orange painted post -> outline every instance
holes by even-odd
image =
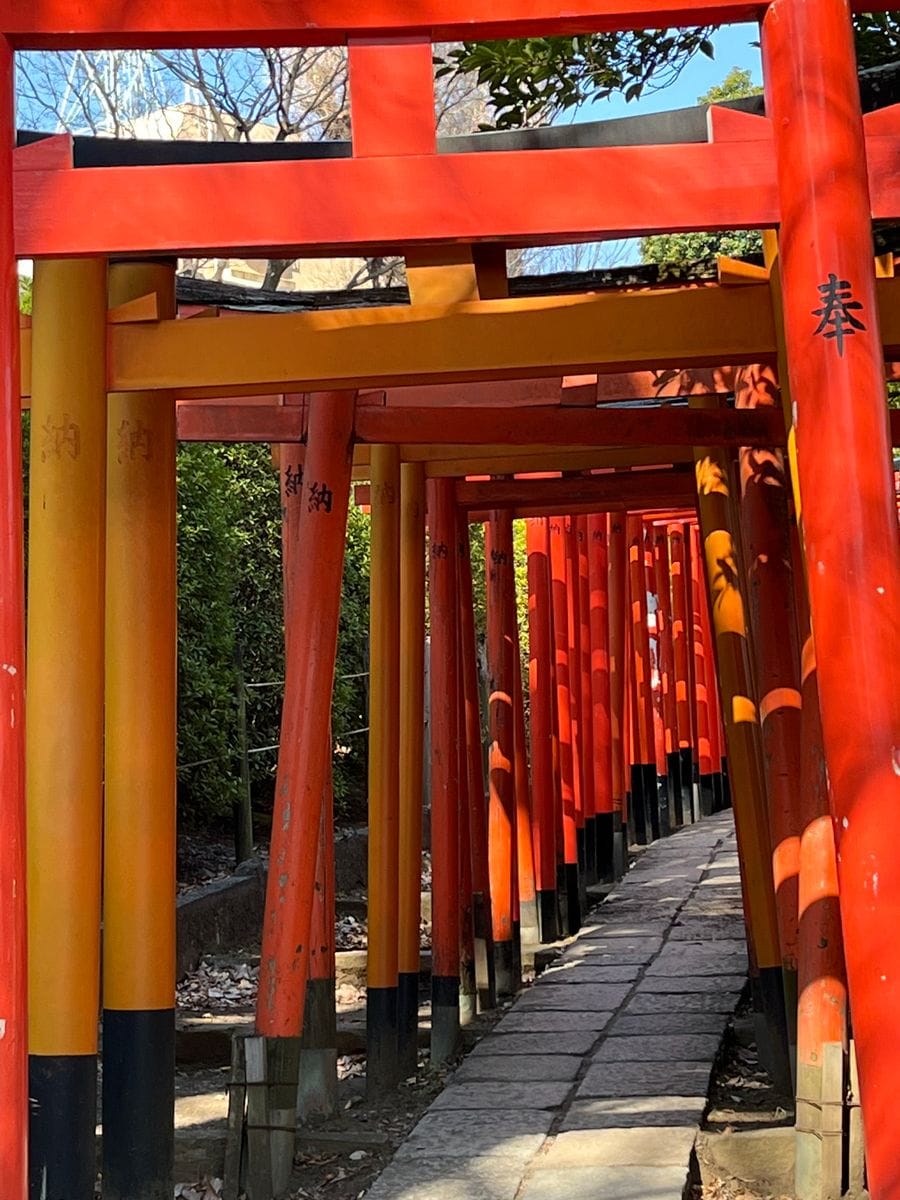
[[[715,790],[713,780],[714,764],[712,754],[712,718],[710,696],[710,681],[715,687],[715,667],[711,657],[712,652],[707,628],[708,620],[708,601],[702,575],[703,557],[698,526],[692,525],[690,529],[690,589],[692,609],[693,645],[693,665],[698,774],[695,819],[710,815],[714,810]]]
[[[515,718],[513,706],[513,692],[515,684],[514,649],[511,626],[514,619],[514,599],[512,518],[508,512],[496,512],[485,526],[485,555],[487,575],[487,641],[489,681],[489,810],[488,843],[496,987],[499,995],[513,995],[518,990],[519,980],[515,978],[516,937],[513,890],[513,857],[516,845],[515,746]]]
[[[430,676],[432,817],[431,838],[436,851],[432,861],[432,1013],[431,1058],[434,1065],[448,1061],[457,1053],[459,1041],[459,971],[460,959],[459,868],[460,741],[458,693],[460,684],[458,665],[458,535],[453,480],[436,479],[429,482],[429,530],[430,536],[429,579],[431,645]]]
[[[890,1036],[900,1001],[897,925],[900,914],[900,875],[895,866],[900,837],[900,661],[896,655],[900,560],[884,383],[883,352],[872,259],[871,208],[850,12],[844,0],[773,0],[762,26],[768,110],[772,116],[781,211],[781,278],[783,286],[785,340],[795,424],[806,564],[817,655],[819,693],[825,751],[837,837],[842,919],[865,1124],[869,1187],[874,1200],[895,1200],[900,1194],[900,1165],[895,1085],[900,1065],[900,1045]]]
[[[529,675],[531,754],[532,818],[537,904],[541,941],[554,942],[559,935],[557,884],[556,816],[552,729],[553,725],[552,639],[549,546],[549,521],[543,517],[526,520],[526,532],[528,561]]]
[[[666,795],[665,808],[669,831],[680,826],[679,809],[681,791],[673,644],[668,536],[665,525],[654,525],[652,529],[654,576],[656,599],[656,632],[661,716],[663,731],[663,751],[665,758]]]
[[[332,1116],[337,1104],[337,1037],[335,991],[335,922],[332,761],[329,755],[320,826],[310,941],[309,970],[298,1072],[297,1121]],[[306,498],[303,487],[303,466],[298,461],[296,445],[283,444],[278,455],[282,511],[282,571],[284,598],[285,656],[290,657],[287,643],[296,627],[296,605],[303,586],[305,557],[300,543],[301,513]],[[329,728],[328,744],[333,746],[333,737]]]
[[[633,677],[632,698],[632,719],[635,736],[631,777],[631,788],[636,843],[645,846],[660,835],[657,796],[649,642],[646,574],[643,519],[638,515],[629,514],[626,524],[629,561],[629,603]]]
[[[800,832],[802,710],[799,639],[792,563],[791,528],[784,457],[780,450],[742,448],[740,452],[740,520],[747,580],[748,610],[752,635],[750,646],[755,668],[768,801],[773,873],[790,1045],[796,1048],[798,903]],[[767,368],[749,367],[738,372],[736,407],[751,408],[780,404],[776,382]]]
[[[419,995],[422,832],[424,793],[424,667],[425,641],[425,492],[424,465],[417,463],[402,463],[400,469],[400,576],[399,817],[398,840],[399,884],[398,965],[398,1055],[401,1078],[415,1074],[418,1060],[418,1003]]]
[[[625,732],[627,713],[625,698],[626,662],[627,552],[624,515],[612,512],[607,519],[607,535],[609,578],[608,591],[609,641],[610,713],[612,764],[613,809],[613,862],[614,876],[617,880],[624,875],[627,863],[626,818],[626,781]]]
[[[528,751],[519,633],[517,620],[513,623],[514,677],[514,694],[516,814],[517,869],[516,878],[518,892],[520,941],[533,946],[540,941],[537,902],[533,837],[532,806],[529,784]],[[517,607],[513,612],[517,619]]]
[[[658,600],[656,592],[653,533],[652,523],[644,521],[645,573],[646,587],[648,594],[648,630],[651,694],[653,714],[653,750],[656,773],[653,800],[659,836],[667,836],[671,831],[668,796],[668,783],[662,696],[662,677],[660,658]]]
[[[690,578],[686,565],[684,525],[670,524],[667,529],[670,570],[674,692],[676,711],[678,770],[678,790],[676,796],[676,820],[679,825],[692,822],[693,813],[693,785],[694,769],[693,746],[693,728],[694,708],[690,692],[689,643],[688,631],[693,619],[687,600],[686,584]]]
[[[10,1200],[24,1200],[27,1190],[27,1129],[28,1121],[25,866],[24,721],[24,599],[21,413],[19,390],[19,316],[18,283],[13,245],[12,163],[15,136],[13,51],[5,38],[0,38],[0,169],[4,196],[0,224],[0,258],[3,274],[0,290],[0,337],[3,343],[0,401],[3,435],[0,439],[0,474],[2,521],[0,560],[0,657],[8,666],[0,675],[2,709],[14,718],[4,723],[0,751],[0,773],[3,783],[0,804],[0,826],[4,830],[0,861],[0,1007],[6,1018],[6,1037],[0,1041],[0,1112],[7,1114],[0,1124],[0,1178],[7,1182]]]
[[[462,552],[459,563],[461,654],[461,674],[465,700],[465,726],[460,739],[464,743],[467,774],[466,793],[470,809],[469,826],[473,889],[473,928],[476,981],[480,1011],[496,1007],[496,998],[487,839],[488,823],[487,796],[484,774],[484,754],[478,679],[478,660],[474,616],[473,586],[468,525],[464,521],[461,542]]]
[[[580,641],[580,588],[577,531],[574,517],[566,517],[565,522],[566,560],[566,621],[569,705],[571,728],[572,773],[581,913],[586,911],[585,809],[583,719],[581,700],[582,679]]]
[[[551,518],[550,523],[550,554],[556,711],[559,751],[561,806],[561,844],[563,855],[565,886],[559,889],[565,893],[568,931],[572,935],[580,928],[582,915],[580,892],[575,788],[570,690],[570,664],[568,622],[567,576],[567,537],[564,518]]]
[[[614,815],[610,661],[608,517],[604,514],[589,516],[587,525],[589,565],[589,634],[591,657],[591,697],[593,744],[593,785],[594,795],[597,875],[600,882],[612,882],[615,876],[614,863]]]
[[[459,912],[460,934],[459,975],[459,1001],[460,1025],[467,1025],[476,1017],[478,1009],[478,993],[476,971],[473,870],[472,865],[471,805],[469,793],[468,749],[465,735],[467,715],[462,662],[462,630],[460,577],[464,561],[468,555],[468,526],[465,514],[457,513],[457,601],[458,624],[457,635],[459,788]]]
[[[290,1173],[293,1156],[299,1040],[303,1032],[319,836],[331,762],[330,721],[346,529],[352,466],[352,439],[356,397],[354,392],[330,392],[311,395],[298,537],[316,585],[304,588],[296,598],[286,661],[286,677],[263,933],[256,1021],[257,1032],[268,1040],[267,1058],[275,1077],[269,1080],[266,1126],[271,1135],[274,1184]],[[285,1127],[285,1135],[276,1140],[271,1126]]]
[[[580,672],[581,730],[583,749],[581,761],[585,840],[585,883],[589,886],[597,882],[597,856],[596,809],[594,790],[595,757],[592,682],[590,606],[591,602],[589,556],[588,516],[573,517],[576,539],[578,574],[578,641]]]
[[[728,458],[723,451],[696,448],[695,455],[699,515],[708,604],[701,606],[715,639],[715,661],[720,681],[738,844],[743,876],[745,914],[755,953],[754,1000],[760,1020],[757,1034],[760,1056],[776,1085],[787,1093],[792,1087],[775,897],[771,866],[771,851],[759,719],[752,678],[744,593],[735,535],[732,529],[731,483]],[[705,404],[707,397],[691,397],[691,404]]]

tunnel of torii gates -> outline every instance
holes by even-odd
[[[98,1007],[103,1027],[103,1193],[107,1200],[170,1197],[173,1145],[175,721],[174,457],[177,438],[268,441],[278,446],[285,515],[286,678],[255,1036],[236,1045],[234,1068],[229,1188],[242,1171],[253,1200],[279,1188],[292,1151],[298,1076],[314,1080],[333,1043],[330,819],[330,710],[346,518],[353,479],[369,480],[372,525],[368,1083],[377,1093],[414,1068],[426,566],[431,647],[433,903],[432,1059],[451,1057],[465,1014],[518,986],[520,934],[550,938],[577,928],[586,883],[622,873],[626,841],[645,842],[730,800],[736,814],[759,1041],[775,1078],[798,1089],[798,1194],[838,1195],[849,1053],[849,995],[872,1197],[900,1198],[900,1041],[900,659],[896,629],[900,557],[885,382],[900,359],[900,282],[873,250],[872,221],[900,220],[900,111],[861,115],[849,9],[888,7],[875,0],[492,0],[388,0],[0,0],[0,363],[0,712],[0,812],[0,1187],[9,1200],[28,1194],[36,1198],[81,1200],[94,1194]],[[13,51],[18,48],[285,45],[348,44],[354,144],[347,157],[196,162],[79,168],[65,137],[15,147]],[[432,42],[760,19],[768,118],[712,109],[707,143],[446,153],[435,147]],[[180,255],[280,257],[391,252],[407,259],[410,305],[307,313],[176,313],[173,262]],[[767,268],[723,262],[717,283],[510,298],[503,257],[508,247],[734,227],[766,230]],[[486,521],[489,764],[483,777],[467,525]],[[519,679],[510,522],[528,518],[530,677]],[[27,710],[25,693],[20,396],[32,406]],[[33,321],[19,322],[15,259],[35,258]],[[530,750],[524,741],[523,686],[530,688]],[[647,593],[658,602],[651,663]]]

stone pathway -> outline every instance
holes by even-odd
[[[745,982],[747,966],[738,865],[731,813],[723,813],[679,832],[646,851],[573,942],[464,1061],[368,1193],[367,1200],[681,1200],[687,1186],[691,1152],[705,1108],[709,1080],[724,1029]]]

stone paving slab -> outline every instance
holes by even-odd
[[[596,1167],[619,1166],[670,1166],[688,1164],[697,1132],[693,1126],[659,1126],[655,1127],[615,1128],[568,1131],[558,1134],[536,1159],[532,1167],[537,1170],[587,1166]]]
[[[660,1127],[689,1126],[693,1131],[698,1127],[706,1108],[707,1100],[705,1096],[610,1097],[606,1098],[576,1099],[570,1106],[561,1125],[561,1131],[620,1129],[639,1127]]]
[[[720,1012],[696,1013],[651,1013],[631,1014],[626,1010],[616,1021],[609,1031],[610,1038],[635,1036],[648,1037],[664,1035],[683,1034],[715,1033],[720,1039],[728,1019],[728,1014]]]
[[[485,1038],[471,1051],[470,1059],[501,1054],[517,1056],[528,1055],[576,1055],[582,1057],[589,1053],[597,1039],[597,1032],[593,1030],[558,1032],[551,1037],[545,1032],[518,1033],[509,1032],[499,1027]]]
[[[664,1036],[647,1036],[643,1034],[638,1038],[623,1036],[609,1036],[592,1056],[592,1062],[633,1062],[636,1058],[648,1062],[668,1062],[674,1059],[685,1062],[706,1062],[715,1060],[721,1040],[721,1033],[705,1034],[675,1032]],[[680,1021],[674,1029],[681,1030]]]
[[[580,984],[574,979],[563,984],[538,983],[521,997],[514,1007],[514,1011],[532,1010],[536,1008],[580,1011],[586,1008],[606,1011],[618,1007],[625,999],[631,990],[628,985]]]
[[[524,1200],[682,1200],[688,1177],[687,1165],[675,1167],[614,1167],[600,1168],[588,1167],[566,1168],[558,1170],[535,1171],[527,1181],[520,1195]]]
[[[541,978],[548,983],[564,982],[562,976],[572,975],[572,982],[585,983],[605,983],[632,982],[637,979],[643,969],[643,963],[619,965],[594,965],[590,959],[583,959],[577,962],[566,961],[552,967],[543,973]]]
[[[430,1111],[455,1110],[468,1110],[509,1111],[535,1109],[558,1109],[564,1104],[571,1091],[571,1083],[567,1081],[551,1082],[503,1082],[453,1083],[444,1089],[431,1105]]]
[[[688,993],[680,994],[671,994],[646,992],[634,995],[623,1011],[631,1015],[646,1013],[664,1013],[668,1014],[689,1013],[732,1013],[736,1006],[739,993],[733,992],[723,992],[719,994]]]
[[[598,1063],[589,1067],[577,1092],[578,1098],[683,1095],[706,1094],[712,1067],[712,1060],[706,1063],[688,1062],[649,1062],[641,1060],[632,1062]]]
[[[614,1014],[610,1011],[567,1011],[545,1010],[524,1011],[518,1009],[509,1012],[495,1027],[494,1033],[532,1032],[550,1034],[573,1031],[593,1031],[598,1034],[608,1025]]]
[[[492,1081],[547,1081],[574,1080],[582,1065],[582,1056],[549,1054],[496,1054],[487,1053],[480,1055],[470,1055],[456,1071],[454,1078],[461,1082]]]
[[[418,1123],[396,1153],[394,1161],[426,1156],[466,1159],[483,1156],[501,1157],[524,1165],[542,1146],[552,1123],[553,1115],[548,1111],[529,1110],[513,1111],[494,1110],[487,1120],[483,1111],[429,1111]]]
[[[638,985],[638,993],[670,993],[674,994],[697,993],[705,993],[714,995],[726,992],[738,993],[744,986],[746,974],[712,976],[692,975],[686,968],[685,975],[676,977],[647,975]]]
[[[474,1158],[461,1166],[459,1158],[440,1158],[428,1157],[410,1161],[395,1161],[387,1167],[366,1195],[366,1200],[513,1200],[520,1186],[520,1177],[518,1171],[510,1170],[507,1160],[481,1157]]]
[[[725,1025],[746,982],[746,961],[731,816],[720,814],[641,851],[634,868],[592,915],[579,935],[463,1062],[367,1194],[367,1200],[683,1200],[692,1146],[705,1109],[709,1079]]]

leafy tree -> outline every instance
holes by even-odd
[[[561,111],[574,109],[588,101],[622,93],[629,100],[638,99],[646,89],[658,89],[673,81],[697,52],[712,57],[711,28],[706,29],[649,31],[493,41],[478,43],[467,42],[439,57],[438,77],[475,74],[479,84],[488,88],[495,126],[504,130],[550,120]]]
[[[900,59],[900,12],[896,11],[857,14],[854,18],[856,32],[857,56],[860,69],[867,69],[895,63]]]
[[[715,104],[749,97],[760,94],[762,88],[752,80],[752,72],[748,69],[734,66],[725,77],[721,84],[714,85],[704,94],[698,98],[698,104]]]

